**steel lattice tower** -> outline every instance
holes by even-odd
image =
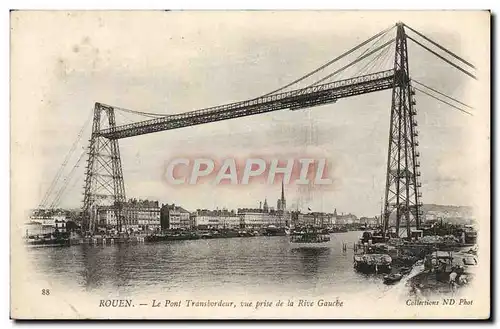
[[[123,219],[123,205],[126,200],[124,183],[118,141],[117,139],[111,139],[101,136],[100,132],[102,128],[106,128],[114,130],[116,127],[114,108],[99,103],[95,103],[94,112],[92,133],[90,141],[88,162],[86,169],[86,175],[83,208],[83,230],[91,232],[95,231],[97,224],[97,207],[107,202],[113,206],[114,211],[117,222],[118,230],[121,231]],[[102,122],[107,127],[101,127]],[[107,123],[104,117],[103,112],[107,118]]]
[[[415,149],[418,145],[418,136],[414,95],[414,91],[410,83],[407,46],[407,39],[403,23],[397,23],[396,45],[394,65],[394,82],[392,90],[392,103],[391,107],[389,141],[384,208],[384,233],[388,231],[390,219],[394,218],[395,212],[396,235],[400,236],[400,227],[403,223],[406,230],[406,236],[410,236],[410,226],[415,225],[419,229],[421,216],[421,194],[419,190],[421,184],[419,180],[420,173],[418,169],[420,165],[419,159],[420,153]]]

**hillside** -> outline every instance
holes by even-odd
[[[473,211],[472,207],[464,206],[445,205],[429,204],[424,204],[423,207],[424,215],[428,213],[432,213],[441,214],[446,217],[473,217]]]
[[[457,224],[468,224],[472,222],[470,221],[473,217],[473,211],[472,207],[464,206],[445,205],[431,204],[424,204],[422,208],[424,214],[423,218],[427,220],[434,219],[438,219],[442,218],[443,221]],[[396,216],[396,212],[393,212],[390,217],[390,221],[391,225],[395,225]]]

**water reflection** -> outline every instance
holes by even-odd
[[[328,258],[331,251],[329,247],[314,248],[304,247],[300,247],[291,249],[292,253],[297,255],[300,262],[303,270],[302,275],[307,278],[311,278],[316,276],[322,270],[328,267]]]
[[[83,265],[80,271],[80,277],[83,285],[87,290],[91,290],[101,285],[102,281],[102,273],[100,273],[103,264],[100,263],[97,250],[93,250],[88,246],[81,246],[81,264]]]
[[[352,267],[352,255],[343,253],[336,240],[324,248],[296,247],[290,244],[287,237],[256,237],[252,238],[217,239],[186,241],[176,241],[152,244],[100,246],[85,245],[62,248],[41,248],[29,251],[30,258],[45,279],[68,282],[73,285],[73,289],[108,291],[112,293],[139,291],[153,286],[164,291],[203,291],[207,289],[245,289],[250,293],[255,290],[272,291],[278,289],[293,291],[316,289],[316,285],[327,285],[338,290],[351,283],[356,275]],[[358,232],[352,232],[337,239],[345,240],[349,239],[356,240],[359,236]]]

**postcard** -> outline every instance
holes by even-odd
[[[490,11],[52,11],[20,10],[10,12],[11,53],[11,317],[15,319],[489,319],[491,310],[490,243]]]

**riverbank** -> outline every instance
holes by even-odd
[[[142,234],[138,233],[130,234],[102,234],[82,237],[75,234],[70,237],[60,238],[49,237],[41,239],[26,239],[26,245],[31,246],[66,246],[83,244],[92,245],[134,244],[141,243],[151,243],[165,241],[180,241],[204,239],[249,238],[259,236],[285,236],[286,234],[284,229],[280,230],[264,230],[256,231],[252,230],[248,231],[242,230],[199,230],[187,231],[185,230],[161,232],[152,234]]]

